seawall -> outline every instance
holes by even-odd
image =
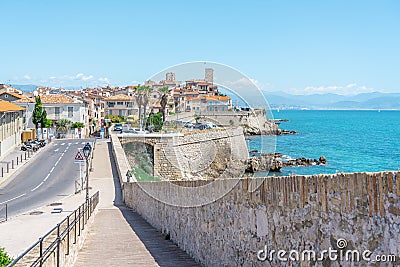
[[[273,177],[255,179],[241,179],[222,197],[210,203],[189,207],[178,206],[164,203],[159,196],[150,195],[143,188],[152,188],[152,192],[158,192],[173,199],[185,198],[182,190],[204,185],[204,181],[181,181],[172,183],[168,182],[124,183],[123,192],[126,204],[138,213],[156,228],[166,234],[180,247],[202,264],[206,266],[271,266],[286,265],[275,258],[262,262],[257,259],[257,252],[266,246],[270,250],[302,250],[311,249],[318,252],[330,247],[337,248],[337,240],[342,238],[347,241],[347,248],[362,251],[368,249],[375,255],[382,254],[391,254],[400,255],[400,172],[382,172],[380,173],[359,173],[311,176]],[[325,260],[318,262],[291,262],[291,266],[351,266],[350,262]],[[215,190],[225,190],[231,183],[231,179],[214,181],[212,185]],[[193,198],[200,199],[205,198],[208,191],[199,190],[187,195]],[[357,266],[367,266],[364,262]]]

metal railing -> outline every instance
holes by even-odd
[[[16,266],[42,266],[46,265],[55,266],[63,266],[63,261],[61,258],[62,253],[69,256],[71,243],[76,244],[79,236],[81,236],[86,224],[96,207],[99,201],[99,192],[97,192],[89,199],[89,203],[85,202],[81,205],[53,228],[19,256],[10,263],[7,267]]]

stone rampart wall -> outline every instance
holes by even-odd
[[[257,252],[267,246],[268,250],[296,250],[301,251],[309,249],[319,252],[330,247],[337,248],[337,239],[344,238],[347,242],[347,249],[363,251],[367,249],[373,252],[372,256],[379,254],[391,254],[400,255],[400,173],[383,172],[381,173],[363,173],[307,176],[275,177],[256,179],[241,179],[227,194],[213,202],[195,207],[184,207],[166,204],[159,196],[151,196],[141,188],[151,187],[153,192],[159,192],[174,199],[183,198],[182,187],[194,187],[204,185],[204,181],[157,182],[149,183],[125,183],[123,191],[125,202],[156,228],[166,234],[179,246],[203,265],[208,266],[286,266],[287,263],[279,262],[276,257],[271,261],[260,262],[257,258]],[[297,262],[290,262],[290,266],[353,266],[351,262],[325,260],[315,263],[306,261],[301,265]],[[212,183],[215,190],[226,189],[229,180],[217,180]],[[201,199],[212,192],[191,193],[191,197]],[[364,261],[355,266],[368,266]]]

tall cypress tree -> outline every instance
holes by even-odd
[[[40,97],[41,96],[37,96],[35,100],[37,100],[36,101],[32,116],[32,121],[35,125],[36,130],[38,128],[38,124],[41,123],[41,127],[43,128],[45,124],[47,115],[46,111],[42,109],[42,103]]]

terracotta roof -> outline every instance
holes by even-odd
[[[30,103],[35,102],[35,99],[34,98],[30,98],[26,97],[26,98],[19,99],[13,102],[24,103]]]
[[[40,97],[43,104],[65,104],[74,103],[74,102],[73,98],[70,97],[65,95],[51,94],[47,95],[41,95]],[[35,98],[27,98],[23,99],[20,99],[14,102],[25,103],[30,103],[35,102]]]
[[[227,101],[231,99],[229,96],[213,96],[205,95],[203,96],[199,96],[194,98],[192,97],[187,97],[187,100],[199,100],[204,99],[204,98],[208,100],[212,100]]]
[[[0,94],[0,95],[7,94],[8,94],[15,97],[21,99],[26,97],[24,96],[14,92],[3,92],[1,93]]]
[[[118,94],[118,95],[108,97],[103,100],[108,101],[119,101],[117,100],[126,101],[133,101],[133,97],[126,95],[122,94]]]
[[[9,102],[8,101],[0,100],[0,112],[13,111],[19,111],[24,110],[26,109],[19,106]]]

